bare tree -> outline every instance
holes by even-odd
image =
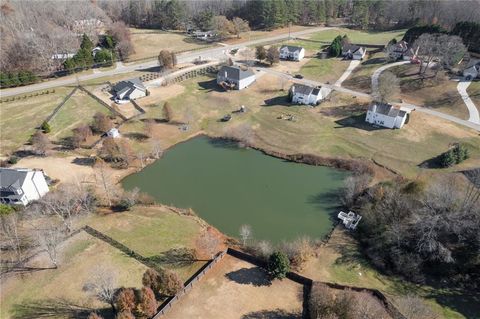
[[[114,299],[117,288],[118,275],[114,268],[102,265],[103,266],[99,266],[92,270],[89,281],[83,286],[83,290],[95,296],[99,300],[103,302],[107,303],[111,306],[113,311],[115,311],[115,306]]]
[[[154,159],[159,159],[161,156],[163,152],[160,142],[157,140],[153,140],[151,143],[151,147],[152,151],[151,152]]]
[[[367,188],[370,182],[372,177],[368,174],[357,174],[359,175],[354,175],[347,177],[344,181],[344,188],[342,189],[342,193],[341,200],[343,205],[348,207],[352,206],[357,196]]]
[[[167,122],[171,122],[173,118],[173,111],[169,102],[168,101],[164,103],[163,110],[163,116],[164,118]]]
[[[116,197],[116,191],[114,187],[113,187],[111,175],[108,170],[107,164],[102,160],[100,159],[96,161],[95,169],[96,177],[100,182],[100,184],[104,192],[105,197],[107,201],[108,206],[112,206],[112,198]]]
[[[172,69],[177,63],[176,54],[167,50],[161,50],[158,56],[158,60],[159,64],[160,67],[166,69]]]
[[[33,148],[37,155],[45,156],[47,152],[50,148],[51,144],[47,136],[47,135],[40,131],[36,131],[32,137],[31,142]]]
[[[278,63],[280,58],[279,51],[278,47],[274,46],[270,46],[268,50],[267,49],[266,59],[270,64],[271,65]]]
[[[240,39],[240,35],[242,32],[246,32],[250,31],[249,22],[238,17],[234,17],[232,20],[234,34],[236,34],[238,39],[239,37]]]
[[[399,96],[400,90],[400,85],[399,80],[392,72],[386,71],[380,75],[378,80],[378,84],[373,93],[375,99],[380,102],[385,103]]]
[[[250,225],[247,225],[245,224],[241,226],[239,230],[239,234],[242,240],[244,246],[245,246],[247,241],[251,238],[252,234],[252,229]]]
[[[14,254],[12,260],[13,261],[20,261],[22,258],[22,242],[18,230],[18,213],[11,206],[4,204],[0,204],[0,225],[2,232],[2,246],[9,249],[13,250]]]
[[[400,312],[409,319],[435,319],[439,317],[434,311],[419,298],[415,296],[406,296],[397,299],[397,305]]]
[[[198,246],[201,251],[205,251],[208,254],[209,258],[213,259],[215,254],[217,253],[219,248],[220,242],[219,238],[214,234],[207,228],[202,234],[202,235],[198,237],[196,242],[197,248]]]
[[[268,260],[268,257],[274,252],[272,244],[269,241],[263,240],[256,244],[256,251],[258,256],[264,260]]]
[[[94,119],[92,125],[93,130],[97,133],[104,133],[111,129],[114,126],[112,121],[108,116],[103,113],[99,112],[98,112],[94,115]]]
[[[61,227],[56,226],[52,226],[44,229],[40,229],[37,231],[37,235],[40,246],[48,255],[55,268],[59,267],[58,266],[58,246],[64,237],[63,231]]]

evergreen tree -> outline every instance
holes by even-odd
[[[455,164],[457,160],[454,152],[451,148],[450,150],[442,154],[442,155],[440,159],[440,165],[443,167],[449,167]]]
[[[80,48],[83,49],[87,50],[91,52],[94,47],[93,43],[86,34],[83,34],[82,38],[82,42],[81,43]]]
[[[0,87],[4,88],[5,87],[10,87],[11,85],[10,79],[8,74],[3,72],[0,72]]]
[[[362,29],[366,29],[368,27],[369,23],[369,9],[367,1],[363,0],[355,0],[353,3],[353,12],[351,20],[354,23],[361,27]]]
[[[342,36],[338,35],[332,42],[329,48],[329,55],[332,57],[337,57],[341,55],[342,49],[342,44],[341,46],[342,40]]]
[[[480,22],[468,22],[462,21],[464,22],[459,22],[455,25],[450,34],[457,35],[461,37],[467,49],[475,52],[480,53]]]
[[[165,6],[165,14],[167,18],[168,16],[168,22],[167,27],[171,29],[178,29],[183,26],[183,22],[185,18],[185,13],[184,9],[180,3],[176,0],[169,0]]]
[[[269,257],[268,266],[268,271],[270,275],[274,278],[282,279],[286,277],[286,275],[290,270],[290,262],[288,258],[284,253],[280,252],[275,252]]]

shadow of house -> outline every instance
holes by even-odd
[[[266,107],[273,106],[293,106],[297,104],[292,104],[289,100],[288,96],[279,96],[264,100],[264,105],[260,105]]]
[[[113,316],[111,309],[94,309],[75,304],[65,299],[46,299],[44,300],[30,301],[19,304],[13,306],[11,319],[27,319],[50,318],[87,318],[91,312],[95,311],[104,318],[112,318]]]
[[[287,312],[287,311],[279,309],[275,309],[277,310],[264,310],[253,312],[251,312],[242,316],[241,319],[297,319],[302,318],[302,315],[298,313]]]
[[[224,92],[226,91],[217,84],[216,79],[211,79],[213,80],[197,82],[199,83],[197,84],[199,85],[201,89],[199,90],[202,90],[210,92]]]
[[[262,286],[269,286],[272,284],[268,277],[268,275],[263,268],[257,267],[252,268],[244,268],[225,274],[226,278],[239,284],[246,285],[251,285],[259,287]]]
[[[384,127],[375,126],[366,122],[365,121],[365,114],[360,114],[362,115],[355,115],[348,117],[335,121],[335,123],[339,125],[334,128],[342,128],[351,127],[364,130],[367,131],[373,131],[384,130],[389,129]]]

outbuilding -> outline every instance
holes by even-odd
[[[250,69],[245,69],[238,66],[223,66],[219,71],[217,75],[217,84],[225,88],[229,88],[237,90],[241,90],[247,87],[254,82],[255,82],[256,78],[254,72]]]
[[[112,138],[116,138],[120,137],[120,133],[118,129],[116,128],[111,128],[111,129],[107,131],[107,136]]]
[[[303,59],[305,55],[305,49],[302,47],[296,46],[284,45],[280,47],[279,54],[280,59],[288,60],[299,61]]]
[[[35,200],[39,199],[49,192],[49,188],[44,175],[43,171],[23,168],[0,168],[0,202],[8,204],[21,205],[26,205]]]
[[[463,74],[466,80],[472,80],[478,77],[480,77],[480,61],[475,61],[475,62],[470,64],[464,69]]]

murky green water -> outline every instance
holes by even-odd
[[[122,184],[127,189],[137,188],[155,197],[158,202],[184,208],[193,208],[197,214],[226,234],[238,237],[238,230],[242,224],[252,225],[254,239],[265,239],[275,242],[292,239],[305,234],[313,238],[322,238],[332,227],[331,215],[336,213],[337,200],[334,198],[348,173],[327,167],[318,167],[289,162],[268,156],[254,150],[238,148],[232,143],[214,141],[205,137],[199,137],[180,144],[167,151],[163,158],[136,174],[127,177]]]

